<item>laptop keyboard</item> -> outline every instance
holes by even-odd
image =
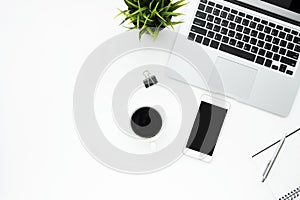
[[[204,0],[200,0],[200,2],[189,34],[188,39],[209,47],[231,54],[256,63],[260,65],[287,75],[292,76],[295,72],[296,65],[299,58],[300,48],[300,34],[299,32],[267,20],[256,17],[216,3],[212,1]]]

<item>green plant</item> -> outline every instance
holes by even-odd
[[[128,8],[127,10],[118,10],[121,12],[117,16],[123,15],[124,19],[120,25],[124,24],[126,22],[133,25],[130,27],[125,27],[130,30],[139,29],[139,38],[140,40],[143,34],[148,33],[152,36],[154,40],[156,39],[160,30],[167,27],[173,27],[174,25],[182,23],[182,21],[171,21],[172,17],[176,17],[182,15],[182,13],[174,12],[174,11],[183,6],[187,4],[184,0],[179,0],[175,2],[172,0],[124,0]]]

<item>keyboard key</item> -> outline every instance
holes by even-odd
[[[220,24],[221,22],[221,18],[217,17],[215,17],[214,23],[216,24]]]
[[[245,51],[239,49],[234,47],[229,46],[225,44],[221,44],[219,50],[229,53],[248,60],[253,62],[255,59],[255,55]]]
[[[276,28],[279,30],[283,30],[283,27],[281,25],[277,25]]]
[[[236,14],[238,13],[238,11],[233,9],[232,8],[231,13]]]
[[[287,34],[286,39],[286,40],[291,41],[293,40],[293,35],[289,34]]]
[[[263,47],[265,43],[263,42],[265,41],[259,40],[257,43],[258,48],[259,47]]]
[[[271,28],[266,26],[264,30],[265,33],[269,34],[271,32]]]
[[[249,25],[249,20],[247,19],[243,19],[242,24],[242,25],[247,26]]]
[[[221,34],[222,34],[226,35],[228,31],[228,29],[226,28],[222,28],[221,30]]]
[[[229,14],[227,18],[228,20],[233,21],[234,17],[234,15],[233,14]]]
[[[254,30],[252,30],[250,35],[253,37],[256,37],[258,35],[258,31]]]
[[[220,31],[221,27],[217,25],[215,25],[213,29],[213,31],[218,32]]]
[[[296,61],[286,57],[282,56],[280,60],[280,62],[282,62],[283,63],[291,66],[294,67],[296,66]]]
[[[191,31],[195,32],[202,35],[206,35],[207,31],[207,30],[204,29],[193,25],[191,29]]]
[[[197,17],[203,19],[205,19],[207,15],[206,13],[199,11],[197,11],[196,16]]]
[[[224,10],[228,12],[230,11],[230,8],[228,7],[223,7],[223,11]]]
[[[265,58],[258,56],[257,57],[255,62],[258,64],[259,64],[263,65],[265,60]]]
[[[269,26],[275,28],[275,24],[271,22],[269,22]]]
[[[279,39],[274,37],[272,41],[273,44],[278,45],[280,40]]]
[[[230,21],[229,28],[234,30],[236,26],[236,24],[231,22]]]
[[[239,40],[241,40],[243,35],[240,33],[236,33],[235,38]]]
[[[212,12],[212,7],[208,6],[207,6],[205,10],[205,12],[211,14]]]
[[[279,54],[284,55],[285,55],[286,51],[286,49],[284,48],[280,48],[279,53]]]
[[[273,53],[269,51],[267,51],[266,56],[268,58],[272,58],[273,57]]]
[[[287,46],[288,49],[293,50],[294,48],[294,44],[289,42]]]
[[[262,24],[258,24],[256,29],[260,31],[263,31],[264,27]]]
[[[227,27],[229,22],[226,20],[222,20],[221,25],[222,26]]]
[[[272,60],[266,59],[265,64],[264,65],[269,68],[269,66],[270,68],[272,64]]]
[[[230,30],[228,34],[229,37],[234,37],[235,35],[235,31]]]
[[[249,36],[245,35],[243,37],[243,41],[245,42],[249,42],[250,38]]]
[[[213,13],[215,16],[219,16],[220,12],[220,10],[216,8],[215,8],[213,12]]]
[[[272,29],[271,34],[271,35],[276,36],[278,35],[279,31],[275,29]]]
[[[296,36],[298,35],[298,32],[294,30],[293,29],[291,33]]]
[[[259,49],[259,50],[258,54],[262,56],[265,56],[266,50],[262,49]]]
[[[229,44],[233,46],[235,46],[237,41],[234,39],[230,39]]]
[[[207,29],[212,30],[213,26],[213,24],[208,22],[206,26]]]
[[[265,36],[265,34],[261,32],[258,34],[258,38],[264,40]]]
[[[216,7],[220,9],[224,8],[223,7],[222,5],[218,4],[216,4]]]
[[[206,19],[207,21],[212,22],[213,22],[214,18],[214,16],[212,15],[208,15]]]
[[[284,31],[290,33],[291,29],[287,28],[284,28]]]
[[[250,51],[251,47],[251,45],[247,44],[244,45],[244,50],[249,51]]]
[[[227,16],[227,12],[223,11],[221,11],[220,17],[225,18],[225,20]]]
[[[238,16],[235,18],[235,22],[239,24],[241,23],[242,19],[242,18]]]
[[[299,56],[299,53],[298,53],[288,50],[286,56],[290,58],[292,58],[296,60],[298,60]]]
[[[254,21],[259,22],[260,22],[260,18],[255,17],[254,20]]]
[[[279,61],[280,57],[280,55],[276,54],[273,55],[273,60],[278,61]]]
[[[258,52],[258,48],[256,46],[252,46],[251,51],[251,52],[256,54]]]
[[[210,1],[209,0],[208,5],[213,6],[215,6],[215,3]]]
[[[300,46],[298,45],[296,45],[294,50],[297,52],[300,52]]]
[[[242,17],[245,17],[246,14],[242,12],[239,12],[238,15]]]
[[[196,18],[195,18],[193,22],[194,24],[202,27],[205,27],[206,22],[203,20]]]
[[[255,29],[257,24],[256,22],[251,21],[249,27],[253,29]]]
[[[211,47],[217,49],[218,48],[220,43],[216,41],[212,40],[210,46]]]
[[[278,70],[278,66],[276,65],[272,65],[272,67],[271,68],[275,70]]]
[[[243,48],[244,43],[240,41],[238,41],[236,46],[239,48]]]
[[[250,33],[250,29],[246,27],[245,26],[243,33],[245,34],[249,34]]]
[[[273,45],[272,47],[272,51],[276,53],[279,51],[279,46]]]
[[[270,43],[265,43],[264,49],[269,50],[273,47],[272,46]]]
[[[265,25],[269,24],[268,23],[266,20],[262,20],[261,23]]]
[[[222,37],[222,35],[220,34],[216,34],[215,36],[215,40],[220,41]]]
[[[203,39],[203,36],[197,35],[196,40],[195,41],[199,43],[201,43]]]
[[[256,45],[257,41],[257,39],[255,38],[251,38],[250,40],[250,44],[255,45]]]
[[[299,44],[300,44],[300,38],[299,37],[295,37],[293,41],[294,43]]]
[[[285,73],[287,68],[287,65],[283,64],[281,64],[279,68],[279,71]]]
[[[289,70],[288,70],[285,72],[289,75],[293,75],[293,71]]]
[[[199,10],[204,11],[205,5],[200,3],[198,7]]]
[[[252,20],[253,18],[253,16],[247,14],[246,17],[247,19]]]
[[[222,42],[227,43],[229,42],[229,37],[225,36],[222,38]]]
[[[206,4],[207,2],[207,0],[201,0],[199,1]]]
[[[278,34],[279,38],[284,39],[286,37],[286,33],[281,31],[280,30],[279,36]]]
[[[287,43],[286,41],[282,40],[281,39],[280,46],[282,47],[286,47]]]
[[[188,36],[188,39],[193,41],[195,39],[196,35],[197,34],[193,33],[190,32]]]
[[[210,39],[206,38],[205,37],[202,44],[208,46],[210,42]]]
[[[213,38],[215,33],[213,31],[209,31],[207,35],[207,37],[212,38]]]
[[[265,39],[267,42],[271,42],[272,40],[272,36],[268,35],[267,35]]]

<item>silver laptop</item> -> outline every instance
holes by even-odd
[[[211,71],[210,77],[219,72],[225,91],[225,95],[247,104],[281,116],[287,116],[292,108],[295,97],[297,93],[300,82],[299,60],[300,48],[300,0],[295,0],[191,0],[189,4],[185,7],[186,21],[180,28],[179,32],[187,37],[187,39],[202,46],[215,64],[218,72]],[[204,86],[195,78],[189,81],[189,83],[200,87]],[[175,44],[175,48],[181,48]],[[190,52],[196,55],[198,52]]]

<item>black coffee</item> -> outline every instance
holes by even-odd
[[[148,107],[144,107],[140,108],[134,112],[131,118],[131,126],[133,131],[139,136],[145,138],[149,138],[153,137],[158,134],[162,126],[162,119],[160,115],[155,109]]]

